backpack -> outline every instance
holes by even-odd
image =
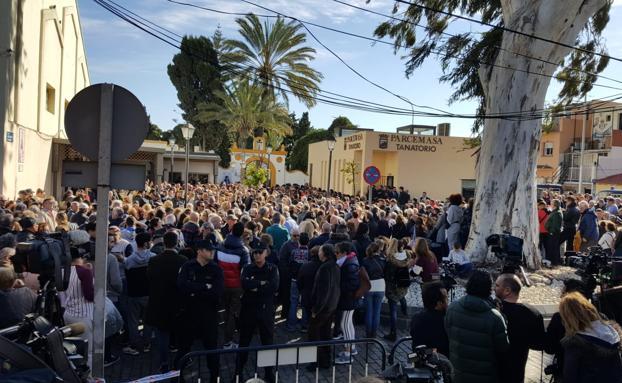
[[[359,267],[359,277],[360,281],[359,288],[355,291],[354,296],[355,299],[359,299],[363,297],[371,288],[371,282],[368,274],[365,268],[363,267]]]
[[[409,271],[407,267],[398,267],[395,273],[396,286],[399,288],[407,288],[410,286],[411,282]]]

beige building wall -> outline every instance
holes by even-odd
[[[10,48],[11,53],[0,52],[0,105],[1,136],[2,142],[0,156],[2,160],[0,183],[1,193],[9,197],[15,197],[18,190],[29,188],[43,188],[49,191],[54,190],[54,182],[59,167],[53,165],[52,139],[66,137],[64,130],[64,114],[66,105],[76,93],[90,84],[76,0],[2,0],[0,4],[0,49]]]
[[[374,165],[380,169],[383,184],[387,183],[389,177],[393,177],[393,186],[404,186],[412,196],[418,196],[425,191],[431,196],[441,199],[452,193],[461,192],[464,181],[471,182],[475,179],[476,158],[473,150],[465,147],[464,138],[389,133],[370,131],[362,131],[346,137],[338,137],[333,154],[331,187],[337,191],[352,194],[352,185],[345,182],[345,175],[340,171],[347,161],[354,161],[357,165],[358,172],[355,183],[356,194],[364,194],[368,191],[362,172],[367,166]],[[327,180],[328,146],[326,141],[309,145],[309,167],[308,172],[312,186],[327,189]]]

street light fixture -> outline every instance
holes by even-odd
[[[189,155],[190,141],[193,136],[196,129],[191,123],[187,123],[181,127],[182,136],[185,140],[186,144],[186,155],[185,178],[185,186],[184,203],[184,207],[186,207],[188,201],[189,181],[188,177],[189,173]]]
[[[332,161],[332,155],[334,148],[335,150],[336,141],[334,137],[331,137],[327,142],[327,144],[329,152],[328,171],[328,175],[327,180],[328,178],[327,187],[327,195],[329,195],[330,191],[330,184]]]
[[[271,186],[271,179],[270,166],[271,154],[273,149],[271,144],[269,142],[266,147],[266,151],[268,155],[268,164],[267,168],[268,172],[268,186]]]
[[[174,152],[176,148],[175,142],[175,138],[171,136],[168,140],[171,152],[171,173],[169,177],[169,182],[174,182]]]

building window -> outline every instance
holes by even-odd
[[[47,84],[46,89],[46,110],[50,113],[54,114],[55,112],[55,90],[51,85]]]
[[[611,121],[611,115],[607,115],[606,117],[606,121],[609,122]]]
[[[553,156],[553,143],[547,142],[544,146],[544,156]]]

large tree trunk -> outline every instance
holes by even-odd
[[[524,252],[529,268],[540,267],[540,258],[537,247],[538,239],[538,225],[535,201],[536,196],[535,175],[541,132],[541,121],[537,119],[511,120],[487,119],[484,126],[477,170],[477,184],[473,218],[467,250],[475,261],[482,261],[489,255],[485,240],[491,234],[507,232],[524,239]],[[511,29],[572,45],[590,17],[606,4],[606,0],[501,0],[505,25]],[[486,114],[505,114],[518,111],[526,112],[542,110],[550,78],[543,76],[493,67],[480,67],[480,76],[486,96]],[[495,65],[551,75],[555,72],[555,66],[508,52],[514,52],[559,63],[571,49],[504,31],[501,51],[496,60]]]

